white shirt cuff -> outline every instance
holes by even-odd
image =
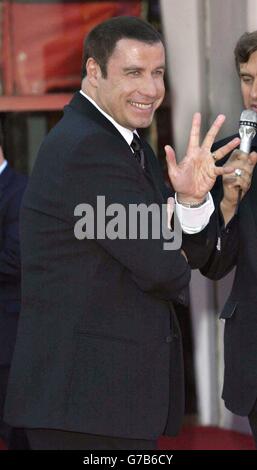
[[[0,165],[0,174],[3,172],[6,167],[8,162],[4,159],[3,163]]]
[[[208,193],[206,202],[199,207],[194,208],[190,208],[186,207],[179,203],[178,204],[176,193],[175,196],[175,207],[176,213],[182,228],[183,232],[189,234],[195,234],[201,232],[208,224],[211,216],[215,209],[212,196]]]

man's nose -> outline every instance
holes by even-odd
[[[157,93],[157,86],[155,81],[153,77],[151,76],[146,78],[142,81],[142,82],[140,91],[142,95],[150,97],[156,97]]]

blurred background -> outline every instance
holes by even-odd
[[[219,138],[236,132],[242,107],[239,84],[234,64],[233,52],[236,41],[243,32],[257,29],[257,0],[146,0],[116,1],[56,0],[1,0],[0,8],[0,115],[6,135],[4,151],[12,166],[22,172],[30,174],[41,141],[50,128],[61,118],[63,107],[71,98],[73,92],[80,87],[80,75],[83,38],[88,31],[98,23],[110,17],[120,15],[136,15],[148,20],[163,34],[166,43],[168,67],[166,80],[167,94],[161,107],[157,112],[153,123],[145,136],[155,149],[165,172],[164,145],[169,143],[175,147],[178,159],[184,156],[192,116],[195,111],[201,111],[203,118],[202,132],[206,130],[218,113],[225,113],[227,119]],[[217,318],[230,289],[233,273],[220,282],[210,282],[195,271],[192,276],[189,308],[177,306],[177,312],[183,334],[186,374],[186,421],[196,424],[216,426],[249,433],[247,419],[236,417],[225,409],[221,397],[223,370],[223,323]]]

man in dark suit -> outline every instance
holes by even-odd
[[[177,434],[183,415],[184,403],[183,373],[180,334],[172,302],[185,302],[185,293],[190,277],[190,268],[180,246],[165,251],[162,229],[158,235],[138,236],[145,227],[144,223],[130,235],[130,210],[137,206],[161,208],[167,199],[167,192],[156,158],[148,144],[140,140],[134,129],[149,127],[155,111],[164,98],[165,53],[161,37],[153,27],[138,18],[118,16],[99,25],[88,35],[84,48],[82,90],[75,94],[62,119],[48,135],[41,146],[25,196],[22,211],[22,310],[7,399],[6,418],[10,423],[26,427],[33,449],[153,449],[161,433]],[[181,213],[189,211],[188,205],[198,213],[203,205],[213,213],[212,203],[207,194],[217,175],[231,170],[216,167],[209,150],[225,117],[219,115],[200,148],[199,144],[200,114],[195,114],[187,154],[182,166],[176,164],[173,149],[166,147],[170,171],[174,181]],[[198,264],[203,265],[207,258],[209,241],[198,248]],[[237,139],[216,152],[219,159],[238,144]],[[198,231],[206,226],[200,215],[195,228],[180,215],[183,223]],[[153,230],[161,228],[161,222],[156,218]]]
[[[257,287],[257,170],[256,165],[257,135],[252,142],[250,156],[235,149],[225,164],[233,166],[237,173],[233,176],[223,176],[223,183],[219,177],[212,193],[217,206],[220,206],[221,229],[219,242],[203,272],[212,279],[220,279],[236,265],[236,272],[232,290],[221,314],[221,318],[225,319],[224,351],[225,355],[225,371],[223,393],[223,398],[228,409],[237,415],[248,416],[257,447]],[[242,95],[245,108],[257,112],[257,31],[241,36],[235,48],[235,57],[237,69],[240,78]],[[232,137],[216,143],[212,150],[217,149]],[[238,207],[238,196],[240,188],[242,192],[241,199]]]
[[[0,438],[4,441],[8,448],[17,449],[27,448],[27,439],[23,430],[13,429],[3,421],[3,411],[10,365],[12,357],[15,342],[18,318],[20,310],[20,279],[21,275],[20,270],[19,225],[19,213],[21,201],[27,182],[27,178],[14,172],[8,164],[4,157],[3,148],[4,140],[2,128],[0,123]]]

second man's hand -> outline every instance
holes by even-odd
[[[233,168],[233,174],[223,174],[223,198],[220,205],[221,210],[224,219],[225,225],[231,220],[235,213],[239,202],[250,188],[253,170],[257,162],[257,152],[252,152],[247,154],[239,150],[234,150],[230,157],[224,166],[229,166]],[[239,174],[237,175],[238,170]]]
[[[240,139],[236,138],[216,151],[214,159],[210,150],[215,138],[223,124],[226,116],[222,115],[218,116],[204,138],[202,145],[200,145],[200,137],[201,113],[194,113],[189,141],[186,154],[183,160],[177,163],[174,150],[168,145],[165,146],[167,164],[168,168],[168,174],[172,185],[177,194],[178,201],[182,203],[201,204],[205,199],[207,194],[212,188],[216,180],[217,176],[231,173],[235,170],[229,166],[218,167],[214,164],[239,145]]]

